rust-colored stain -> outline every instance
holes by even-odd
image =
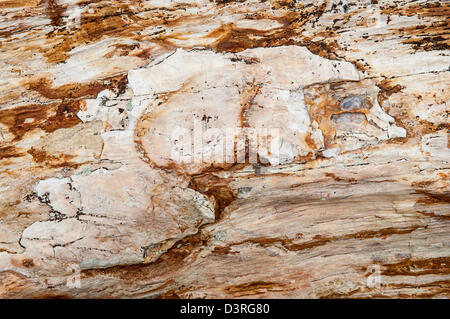
[[[8,145],[0,144],[0,160],[5,166],[26,159],[30,171],[45,171],[46,176],[55,176],[56,169],[79,167],[71,154],[48,153],[36,143],[24,148],[29,135],[42,131],[48,134],[60,129],[74,127],[82,122],[76,114],[85,107],[85,99],[94,97],[107,88],[119,95],[127,90],[127,74],[123,72],[89,82],[54,86],[50,75],[26,69],[28,56],[42,55],[48,69],[63,67],[75,50],[109,39],[113,41],[99,63],[125,57],[133,57],[133,67],[145,65],[164,50],[172,51],[178,48],[238,53],[247,49],[288,45],[306,46],[313,54],[329,59],[351,62],[371,79],[319,84],[304,88],[306,105],[312,122],[316,122],[324,136],[325,148],[337,147],[335,120],[342,116],[364,117],[373,105],[374,99],[366,98],[361,109],[343,110],[340,105],[343,98],[358,90],[369,91],[374,85],[380,90],[374,96],[385,111],[395,118],[395,123],[407,129],[407,139],[450,129],[449,123],[435,123],[412,116],[410,105],[428,100],[419,96],[410,96],[400,77],[385,78],[377,75],[376,65],[369,65],[358,45],[372,44],[390,38],[408,54],[436,54],[450,48],[449,24],[450,6],[443,1],[426,1],[404,5],[379,4],[377,0],[372,1],[387,19],[388,27],[381,29],[380,33],[353,37],[347,27],[355,22],[356,28],[368,26],[369,20],[363,15],[356,23],[354,19],[366,9],[357,5],[339,16],[334,13],[337,4],[332,4],[331,12],[325,12],[331,1],[323,1],[321,5],[309,5],[293,0],[260,0],[271,8],[257,13],[245,9],[245,0],[209,0],[213,8],[205,14],[192,15],[187,9],[199,5],[182,3],[163,7],[146,6],[141,0],[79,1],[82,9],[79,24],[68,22],[68,4],[59,0],[2,0],[0,10],[11,13],[18,25],[0,29],[0,52],[13,52],[19,62],[24,57],[24,69],[15,68],[10,73],[20,75],[19,89],[4,93],[2,100],[9,102],[0,109],[1,129],[7,131]],[[370,230],[353,231],[349,233],[305,236],[302,232],[292,236],[275,235],[218,242],[209,236],[208,227],[180,240],[151,264],[125,265],[102,269],[82,269],[82,278],[105,277],[124,282],[148,284],[151,288],[140,291],[137,296],[158,296],[163,299],[189,297],[191,292],[214,289],[227,296],[234,297],[254,296],[294,290],[288,283],[256,276],[247,282],[232,281],[219,288],[209,287],[199,279],[180,278],[180,274],[211,260],[242,260],[239,245],[258,248],[263,257],[273,246],[286,250],[290,256],[319,252],[319,247],[358,241],[363,245],[369,238],[381,245],[387,237],[398,235],[409,238],[414,231],[429,227],[422,221],[446,222],[450,217],[438,211],[450,203],[449,193],[426,190],[448,180],[448,176],[439,171],[440,180],[413,182],[411,195],[416,201],[410,215],[421,220],[419,225],[413,224],[403,227],[387,225]],[[408,282],[382,283],[382,292],[360,287],[344,294],[329,290],[319,296],[325,298],[390,297],[389,291],[395,291],[398,298],[428,298],[449,294],[450,281],[432,277],[450,275],[450,259],[446,256],[425,259],[409,258],[393,263],[379,263],[383,275],[399,281],[401,277],[431,276],[430,282],[417,284]],[[140,118],[135,134],[136,148],[151,168],[181,175],[190,181],[188,187],[215,201],[216,222],[226,222],[232,209],[241,203],[231,185],[235,178],[220,178],[218,172],[227,171],[232,177],[234,172],[249,165],[245,164],[213,164],[198,174],[188,176],[179,165],[170,164],[165,167],[156,167],[147,156],[140,140],[154,119],[150,113]],[[220,22],[197,38],[194,29],[206,19],[213,19],[216,12],[232,11],[248,20],[269,20],[280,23],[278,27],[266,30],[239,28],[237,22]],[[241,95],[240,127],[250,127],[249,114],[256,107],[255,99],[260,93],[260,85],[248,83]],[[27,288],[36,284],[27,276],[9,270],[0,272],[0,283],[16,293],[27,293]],[[331,170],[320,175],[320,183],[349,185],[365,182]],[[30,273],[41,265],[33,258],[17,258],[17,254],[0,247],[0,252],[15,254],[14,265]],[[71,293],[60,293],[53,287],[34,294],[39,298],[71,298]],[[12,218],[32,218],[33,210],[21,206],[13,212]],[[257,173],[247,175],[241,179],[266,176],[294,176],[290,171],[259,175],[260,163],[258,158]],[[316,155],[312,152],[306,156],[296,158],[297,164],[309,162],[315,168]],[[35,27],[28,25],[28,17],[45,19],[47,25]],[[307,146],[315,152],[319,147],[310,133],[304,139]],[[8,209],[17,205],[32,204],[21,196],[7,204]],[[257,59],[237,57],[231,61],[240,61],[249,65],[260,63]],[[407,27],[391,26],[394,16],[401,16]],[[298,199],[284,198],[273,204],[298,204]],[[167,103],[175,92],[158,96],[161,103]],[[299,187],[306,184],[298,173],[299,180],[289,188]],[[441,100],[434,96],[436,104],[447,103],[443,92]],[[20,172],[4,170],[6,175],[19,176]],[[399,138],[385,143],[404,143],[405,139]],[[366,270],[363,262],[357,261],[359,269]],[[408,102],[390,103],[404,97]],[[360,60],[352,60],[356,53],[361,53]],[[11,214],[2,208],[1,217]],[[149,33],[151,26],[158,30]],[[375,49],[367,54],[378,54]],[[30,44],[22,39],[32,39]],[[16,77],[10,85],[15,86]]]
[[[339,177],[332,173],[325,173],[325,176],[329,177],[338,182],[344,182],[354,184],[358,182],[357,179],[352,178],[340,177]]]
[[[333,236],[329,237],[327,236],[315,235],[312,240],[304,242],[297,243],[296,240],[289,238],[270,238],[264,237],[247,239],[240,242],[230,243],[229,246],[236,246],[246,244],[256,244],[263,247],[266,247],[278,244],[290,251],[300,251],[323,246],[329,243],[341,240],[358,239],[362,239],[379,238],[384,239],[390,236],[398,234],[406,234],[412,232],[423,226],[412,226],[405,228],[395,228],[391,227],[372,231],[362,231],[354,233],[342,235],[343,236]]]
[[[391,95],[399,92],[402,91],[403,87],[399,84],[393,85],[390,79],[385,79],[376,84],[380,89],[380,91],[378,95],[378,101],[380,105],[383,105],[383,102],[388,99]]]
[[[226,24],[211,32],[207,37],[208,38],[218,39],[211,45],[206,45],[207,48],[213,49],[218,52],[233,52],[235,53],[243,51],[246,49],[261,47],[272,47],[284,45],[291,45],[297,43],[292,38],[295,33],[295,28],[291,24],[291,20],[286,18],[287,20],[283,21],[287,27],[281,27],[276,30],[265,31],[252,29],[244,29],[235,27],[233,23]]]
[[[320,89],[316,89],[317,91],[312,94],[305,94],[305,103],[307,107],[312,121],[316,121],[324,137],[324,142],[325,148],[329,148],[333,145],[334,141],[335,131],[334,127],[331,122],[331,117],[333,114],[337,114],[340,110],[338,101],[331,98],[328,93]]]
[[[231,252],[231,247],[227,246],[221,247],[223,246],[218,246],[214,248],[212,252],[213,254],[222,255],[236,254],[239,252]]]
[[[77,167],[82,164],[76,164],[69,161],[76,156],[68,154],[62,154],[57,156],[48,154],[45,151],[36,149],[32,147],[27,151],[32,157],[34,162],[44,165],[47,167],[55,168],[62,167]]]
[[[447,295],[450,289],[450,281],[434,281],[429,283],[419,284],[403,284],[387,283],[389,284],[381,283],[381,290],[387,290],[394,289],[396,292],[394,296],[399,299],[428,299],[439,296],[440,297]],[[323,299],[341,299],[345,298],[360,299],[380,299],[393,298],[392,294],[380,292],[380,289],[368,288],[364,289],[358,288],[346,293],[341,293],[333,292],[319,296]],[[401,289],[419,289],[425,292],[417,293],[408,293],[400,292]]]
[[[349,93],[346,93],[347,89],[353,89],[360,86],[363,91],[364,85],[365,84],[348,82],[343,83],[334,83],[322,85],[313,85],[305,89],[305,103],[312,122],[314,121],[318,124],[324,138],[324,142],[325,148],[331,148],[336,146],[336,139],[335,141],[336,130],[333,124],[333,118],[337,118],[343,114],[352,114],[355,116],[367,114],[372,106],[372,101],[368,98],[364,98],[362,102],[361,108],[357,108],[350,110],[341,109],[340,100],[346,97]],[[311,146],[316,146],[312,149],[317,149],[316,144],[311,144]]]
[[[267,281],[256,281],[252,282],[246,283],[241,284],[228,286],[222,289],[229,294],[234,297],[241,297],[245,296],[262,294],[273,291],[281,291],[285,290],[285,284],[275,282]]]
[[[431,212],[421,211],[417,210],[416,212],[421,215],[436,219],[437,220],[443,221],[447,221],[450,220],[450,215],[442,215]]]
[[[134,31],[142,30],[144,27],[137,24],[131,26],[127,20],[136,22],[143,19],[138,19],[135,12],[127,4],[120,1],[114,1],[94,3],[87,3],[88,8],[82,13],[79,19],[80,25],[63,26],[62,16],[66,8],[58,5],[52,0],[47,0],[47,11],[55,28],[54,32],[48,35],[48,39],[50,47],[42,48],[41,52],[47,59],[47,63],[60,63],[67,60],[69,51],[79,46],[95,43],[106,36],[132,36]]]
[[[179,46],[172,40],[183,39],[190,35],[188,31],[186,34],[168,33],[162,30],[161,34],[147,35],[141,33],[146,27],[163,25],[168,28],[186,24],[197,23],[202,17],[191,16],[182,11],[187,7],[196,5],[182,4],[169,8],[155,8],[145,10],[139,1],[111,1],[87,2],[79,19],[79,26],[73,23],[66,25],[64,20],[67,16],[67,4],[59,4],[57,0],[43,0],[33,5],[44,9],[44,13],[48,16],[54,29],[47,36],[47,44],[42,47],[30,47],[31,50],[39,50],[46,58],[48,63],[55,64],[65,62],[69,57],[69,52],[74,48],[95,43],[107,37],[125,38],[137,41],[151,41],[171,50]],[[238,28],[232,23],[225,24],[210,32],[204,39],[215,39],[212,44],[202,43],[201,39],[194,45],[189,45],[184,48],[203,47],[220,52],[239,52],[249,48],[266,47],[271,47],[294,44],[307,46],[312,52],[321,56],[337,58],[335,52],[339,45],[329,34],[323,41],[315,41],[302,35],[302,27],[305,23],[317,20],[322,16],[326,9],[326,3],[320,7],[310,6],[297,6],[297,11],[292,10],[295,6],[289,1],[272,1],[273,9],[285,9],[283,15],[269,13],[250,16],[254,19],[270,19],[281,24],[278,28],[267,30],[261,30],[246,28]],[[113,55],[125,56],[137,48],[132,45],[126,48],[120,48],[114,52],[109,53],[106,57]],[[147,59],[151,53],[147,48],[136,55]],[[9,6],[21,6],[21,4],[11,2]],[[225,5],[225,2],[216,2],[218,6]],[[171,14],[172,10],[178,13],[175,15]],[[19,32],[22,30],[18,29],[10,32]],[[5,37],[13,33],[5,34]]]
[[[22,261],[22,265],[27,268],[30,268],[34,266],[34,262],[32,258],[27,258]]]
[[[450,194],[448,193],[433,193],[428,191],[422,190],[416,190],[417,193],[425,195],[427,197],[421,198],[416,202],[424,205],[445,204],[449,204],[450,202]]]
[[[47,15],[49,16],[52,25],[57,27],[62,25],[63,21],[63,17],[62,17],[65,12],[65,7],[62,6],[58,4],[57,0],[42,0],[41,3],[46,5]]]
[[[88,278],[100,275],[114,277],[126,281],[145,280],[152,277],[157,277],[161,276],[169,278],[184,267],[195,260],[200,248],[206,244],[207,240],[201,233],[197,233],[197,234],[184,238],[174,244],[170,249],[154,262],[150,264],[142,264],[117,266],[101,269],[82,269],[81,274],[82,278]]]
[[[6,9],[7,8],[17,8],[32,7],[37,5],[43,1],[41,0],[4,0],[0,2],[0,8]]]
[[[412,17],[416,17],[428,21],[418,25],[398,28],[393,31],[392,35],[399,35],[403,38],[402,43],[410,45],[414,52],[421,51],[437,51],[448,50],[450,47],[450,37],[448,32],[450,24],[450,6],[446,3],[426,1],[425,3],[411,4],[404,6],[391,6],[387,8],[382,8],[381,13],[388,16],[394,15]]]
[[[220,219],[226,207],[228,206],[236,199],[237,195],[233,192],[229,186],[231,179],[226,179],[220,178],[210,173],[199,175],[192,177],[190,183],[189,187],[209,197],[213,197],[215,201],[215,206],[216,220]]]
[[[250,126],[248,122],[249,113],[251,109],[251,108],[255,106],[255,102],[254,101],[257,95],[260,94],[260,86],[256,84],[252,83],[253,84],[247,84],[247,86],[245,87],[243,92],[241,92],[241,109],[239,117],[240,119],[240,125],[242,128]]]
[[[23,81],[22,85],[28,89],[37,92],[44,97],[50,99],[58,99],[63,100],[83,98],[95,98],[102,90],[109,89],[118,94],[124,93],[127,83],[127,74],[121,74],[119,75],[113,76],[87,83],[72,83],[56,87],[53,87],[52,83],[48,79],[44,78],[28,81]]]
[[[23,152],[19,152],[14,146],[8,146],[4,147],[0,147],[0,160],[7,158],[11,158],[24,156],[25,155]]]
[[[45,79],[41,79],[24,83],[23,85],[29,89],[37,92],[44,97],[53,100],[59,100],[62,102],[50,102],[46,104],[33,104],[7,109],[0,110],[0,123],[6,126],[10,132],[15,136],[13,141],[18,141],[22,139],[24,135],[36,129],[40,129],[48,133],[50,133],[62,128],[70,128],[82,122],[77,115],[81,108],[82,104],[81,98],[90,98],[94,97],[103,90],[110,89],[118,94],[123,93],[126,88],[127,83],[127,79],[126,75],[119,75],[85,84],[75,83],[65,85],[58,87],[52,87],[49,80]]]
[[[308,146],[310,149],[315,150],[319,149],[318,145],[316,144],[311,135],[312,134],[308,132],[305,137],[305,142]]]
[[[431,51],[435,50],[439,51],[448,50],[450,49],[450,37],[446,37],[445,35],[443,36],[427,36],[420,39],[416,39],[406,40],[403,43],[412,45],[413,49],[416,51]]]
[[[51,103],[44,105],[36,104],[12,108],[13,109],[0,110],[0,123],[8,127],[9,132],[15,136],[14,140],[17,141],[22,139],[24,135],[36,129],[41,129],[46,132],[49,133],[61,128],[70,128],[82,122],[76,115],[80,109],[79,106],[79,101],[72,101],[74,102],[55,103]]]
[[[437,257],[439,258],[419,259],[406,259],[397,263],[383,264],[382,275],[389,276],[417,276],[433,274],[444,275],[450,274],[450,257]]]
[[[417,4],[413,3],[406,6],[391,6],[388,8],[382,8],[381,13],[388,15],[412,16],[416,16],[420,18],[426,17],[441,18],[441,17],[448,18],[450,17],[450,6],[446,3],[442,3],[439,1],[432,2],[427,0],[426,2]]]

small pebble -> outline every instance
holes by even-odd
[[[360,98],[356,96],[349,96],[345,98],[344,99],[340,104],[341,109],[348,111],[350,110],[359,109],[362,107],[362,102]]]

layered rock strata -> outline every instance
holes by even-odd
[[[449,85],[450,81],[449,4],[442,1],[332,1],[251,0],[243,1],[174,0],[158,1],[1,0],[0,9],[0,298],[111,298],[408,298],[449,297],[450,290]]]

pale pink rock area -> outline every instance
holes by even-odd
[[[443,1],[269,0],[228,1],[190,0],[158,1],[0,0],[0,298],[446,298],[450,296],[450,175],[449,102],[450,93],[449,4]],[[233,139],[239,140],[239,132],[276,131],[254,149],[249,141],[229,156],[225,133],[231,127]]]

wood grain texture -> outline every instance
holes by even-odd
[[[272,0],[223,1],[195,0],[82,0],[0,0],[0,298],[373,298],[448,298],[450,294],[450,141],[449,137],[450,63],[450,7],[446,1],[396,1]],[[216,150],[227,143],[224,133],[230,128],[244,132],[255,130],[277,130],[254,149],[249,139],[228,158]],[[194,135],[198,129],[212,134]],[[275,142],[279,153],[271,152]]]

